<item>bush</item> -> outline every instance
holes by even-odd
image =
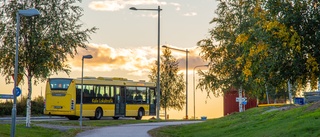
[[[39,96],[35,98],[31,101],[31,114],[34,115],[41,115],[43,114],[44,102],[44,98],[40,96]],[[1,102],[0,105],[0,116],[7,116],[11,115],[12,111],[13,104],[13,100],[9,100],[11,101]],[[22,96],[21,99],[17,99],[17,115],[21,116],[25,116],[26,114],[26,108],[27,98],[26,96]]]
[[[31,113],[35,115],[41,115],[45,112],[43,112],[44,108],[44,98],[41,96],[39,96],[33,100],[32,103],[32,111]]]
[[[5,101],[7,102],[2,102],[0,105],[0,116],[4,116],[11,115],[12,109],[13,104],[12,101]]]

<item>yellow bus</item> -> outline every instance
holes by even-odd
[[[104,117],[113,117],[113,119],[117,119],[120,117],[133,117],[138,120],[141,120],[142,116],[152,116],[156,115],[156,94],[155,90],[156,86],[155,83],[147,82],[141,80],[137,81],[128,80],[124,78],[94,77],[84,77],[83,80],[82,116],[94,120],[98,120]],[[60,116],[66,116],[70,120],[78,120],[80,116],[81,88],[82,90],[81,78],[76,79],[68,78],[49,78],[47,81],[45,93],[45,104],[44,113],[45,115]]]

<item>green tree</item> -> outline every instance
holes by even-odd
[[[244,67],[245,69],[246,64],[240,63],[237,59],[243,55],[243,47],[236,43],[237,37],[241,34],[248,31],[248,26],[251,26],[250,14],[252,14],[253,8],[257,1],[231,0],[218,0],[220,2],[216,11],[217,17],[214,17],[210,23],[215,25],[215,27],[209,31],[211,37],[201,40],[197,43],[202,50],[200,54],[204,60],[210,62],[209,71],[202,73],[203,77],[199,81],[198,87],[202,90],[213,93],[215,96],[219,96],[221,93],[225,92],[230,91],[231,88],[240,89],[247,89],[250,85],[245,82],[245,78],[246,72],[243,72]]]
[[[51,75],[60,71],[62,71],[69,74],[71,68],[65,63],[69,56],[73,58],[76,53],[77,55],[77,48],[86,48],[86,42],[90,39],[89,34],[95,32],[96,28],[83,29],[82,25],[79,21],[82,15],[83,8],[76,6],[76,2],[81,2],[81,0],[68,0],[64,1],[58,0],[31,0],[27,1],[10,1],[1,3],[0,12],[0,33],[1,39],[0,46],[0,70],[2,75],[6,76],[6,81],[10,83],[10,78],[14,71],[15,44],[16,12],[21,9],[35,8],[39,10],[41,14],[40,16],[32,17],[21,17],[20,25],[19,44],[19,68],[18,70],[19,74],[23,74],[27,77],[28,91],[26,122],[26,126],[30,128],[31,105],[32,85],[44,80]]]
[[[241,45],[245,47],[244,54],[241,59],[242,63],[248,62],[252,62],[252,64],[248,65],[244,71],[250,72],[253,75],[247,75],[248,83],[255,85],[254,83],[271,86],[277,89],[283,89],[288,90],[284,87],[288,82],[294,85],[295,91],[304,89],[309,81],[313,89],[316,88],[319,74],[319,65],[317,58],[318,48],[314,48],[320,43],[316,41],[318,34],[316,29],[318,25],[316,20],[319,19],[319,8],[317,8],[317,2],[311,0],[307,1],[292,1],[270,0],[260,5],[256,5],[254,13],[251,18],[256,23],[248,28],[252,32],[241,34],[247,36],[247,39],[241,39],[241,36],[238,37]],[[278,90],[272,90],[273,94],[277,94]]]
[[[163,50],[163,55],[161,56],[160,71],[160,86],[161,92],[160,105],[165,111],[165,118],[167,115],[167,110],[170,110],[170,108],[177,110],[182,110],[185,103],[185,101],[186,97],[184,93],[185,89],[185,82],[182,73],[178,74],[178,62],[171,54],[171,50],[167,48]],[[151,73],[148,75],[151,82],[156,82],[157,78],[157,65],[154,65],[151,69]]]
[[[292,1],[274,0],[240,1],[231,0],[229,1],[221,0],[216,12],[217,16],[210,22],[216,26],[209,32],[212,37],[199,41],[198,44],[202,50],[201,54],[204,59],[211,62],[209,72],[203,73],[204,78],[200,80],[199,87],[212,92],[216,95],[232,87],[243,87],[246,91],[246,95],[257,96],[263,95],[266,89],[272,89],[271,94],[275,96],[283,93],[283,90],[287,90],[286,86],[288,82],[294,85],[295,90],[303,89],[310,81],[312,88],[316,88],[320,73],[319,68],[320,59],[319,40],[320,35],[319,26],[320,13],[319,2],[315,0],[300,1],[296,0]]]

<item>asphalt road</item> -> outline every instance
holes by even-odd
[[[176,122],[166,122],[150,123],[130,124],[118,126],[114,126],[106,127],[90,130],[85,131],[78,134],[77,135],[76,137],[121,137],[150,137],[147,132],[152,129],[157,128],[162,126],[175,125],[189,124],[203,122],[201,121],[180,121]]]

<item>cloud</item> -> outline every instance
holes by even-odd
[[[179,11],[181,6],[179,3],[169,3],[174,6],[175,6],[177,11]]]
[[[124,8],[126,6],[120,2],[114,1],[93,1],[89,4],[89,8],[94,9],[92,10],[105,11],[116,11]]]
[[[86,59],[85,62],[86,68],[96,71],[119,71],[123,70],[132,72],[132,74],[135,72],[144,73],[149,71],[152,63],[156,60],[156,56],[157,52],[155,46],[154,48],[150,47],[142,47],[133,49],[127,48],[120,48],[116,49],[105,44],[96,44],[92,43],[88,45],[87,50],[83,49],[78,49],[78,53],[73,59],[69,59],[69,63],[73,70],[81,70],[82,56],[83,55],[91,54],[94,57],[91,59]]]
[[[109,72],[110,73],[118,72],[123,72],[127,75],[136,76],[145,76],[149,74],[152,66],[155,65],[155,61],[157,60],[157,47],[140,47],[132,49],[130,48],[113,48],[106,44],[99,44],[89,43],[87,49],[88,50],[82,49],[78,49],[78,53],[73,59],[69,59],[68,63],[69,63],[73,71],[76,70],[81,72],[82,60],[82,56],[85,55],[90,54],[94,57],[91,59],[85,59],[85,66],[86,70],[88,70],[103,73]],[[199,56],[199,49],[194,48],[189,50],[188,63],[189,71],[193,69],[194,66],[206,64]],[[172,54],[179,62],[179,69],[185,70],[185,66],[186,60],[185,61],[186,54],[183,52],[172,52]]]
[[[184,16],[196,16],[198,14],[195,12],[188,12],[190,13],[185,13]]]
[[[90,8],[94,10],[101,11],[117,11],[121,9],[123,9],[128,5],[134,5],[132,6],[139,5],[151,5],[155,4],[160,5],[164,5],[168,4],[165,2],[161,2],[157,0],[106,0],[102,1],[94,1],[90,2],[89,7]]]

